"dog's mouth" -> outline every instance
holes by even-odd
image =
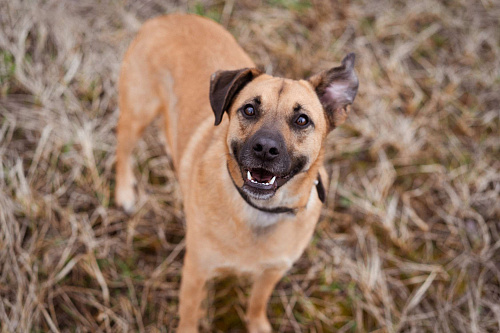
[[[265,200],[270,198],[275,195],[276,190],[288,180],[292,174],[282,175],[275,174],[263,168],[258,168],[250,169],[242,168],[241,172],[242,171],[244,182],[242,189],[253,198],[261,200]]]

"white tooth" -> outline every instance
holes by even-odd
[[[274,184],[275,180],[276,180],[276,176],[273,176],[273,177],[269,183],[270,185]]]
[[[247,170],[247,178],[248,180],[252,180],[251,174],[250,171]]]

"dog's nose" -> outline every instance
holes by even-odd
[[[280,153],[279,144],[277,141],[272,138],[268,137],[260,137],[254,142],[253,147],[253,151],[255,155],[263,160],[272,160],[277,157]]]

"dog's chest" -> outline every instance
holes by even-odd
[[[266,269],[273,268],[285,270],[291,267],[300,256],[311,237],[314,227],[315,221],[301,221],[295,218],[279,218],[273,215],[272,219],[279,219],[276,223],[269,225],[249,226],[245,228],[237,227],[239,221],[231,221],[234,227],[230,229],[226,223],[224,232],[218,233],[209,238],[209,243],[204,252],[206,259],[205,263],[216,271],[230,271],[238,273],[259,273]]]

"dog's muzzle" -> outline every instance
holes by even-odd
[[[241,146],[241,150],[233,146],[233,153],[239,165],[244,182],[242,189],[251,199],[266,200],[272,198],[279,187],[283,185],[306,164],[298,160],[299,164],[293,162],[288,152],[283,138],[280,133],[269,129],[260,129]]]

